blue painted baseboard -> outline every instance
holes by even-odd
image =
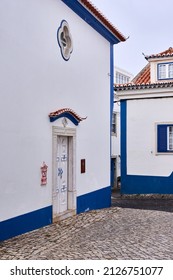
[[[103,188],[93,192],[85,194],[81,196],[77,197],[77,214],[91,210],[97,209],[106,208],[111,206],[111,186],[110,186]]]
[[[52,223],[52,206],[49,206],[29,213],[27,213],[19,216],[0,222],[0,241],[2,241],[13,237],[42,227],[48,225]],[[97,209],[106,208],[111,206],[111,186],[109,186],[90,193],[77,197],[77,214],[87,211]]]
[[[121,193],[124,194],[173,194],[173,172],[171,175],[167,177],[155,176],[147,176],[133,175],[129,175],[123,176],[122,180],[121,181],[122,184],[121,189]]]
[[[39,228],[50,224],[52,223],[52,206],[49,206],[44,208],[16,217],[0,222],[0,241],[2,241],[13,237],[22,234]]]

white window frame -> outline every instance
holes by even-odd
[[[171,125],[167,127],[167,150],[169,151],[173,151],[173,125]]]
[[[170,63],[160,63],[157,65],[158,69],[157,67],[158,71],[158,80],[162,80],[173,79],[173,62],[168,62]]]
[[[173,63],[170,63],[168,66],[168,76],[169,78],[173,78]]]

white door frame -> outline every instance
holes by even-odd
[[[64,128],[56,126],[52,126],[52,140],[53,138],[52,149],[53,153],[52,154],[52,195],[53,215],[53,222],[64,219],[68,217],[76,214],[76,180],[75,176],[76,172],[76,129],[74,128],[68,128],[66,127]],[[67,193],[68,199],[68,210],[64,212],[60,213],[55,213],[54,208],[54,196],[56,188],[56,173],[57,175],[56,166],[56,161],[57,141],[57,137],[59,136],[64,136],[68,137],[68,142],[69,150],[68,152],[69,156],[68,165],[69,163],[68,170],[68,195]]]

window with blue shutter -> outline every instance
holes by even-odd
[[[173,153],[173,124],[158,124],[157,127],[157,152],[160,153]]]

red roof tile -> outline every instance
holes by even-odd
[[[83,118],[81,117],[75,112],[71,109],[69,108],[63,108],[61,109],[60,109],[56,111],[50,113],[49,116],[50,120],[53,121],[61,117],[65,116],[69,117],[67,116],[72,116],[72,120],[73,118],[75,123],[79,123],[79,122],[86,119],[88,117]]]
[[[150,64],[148,63],[132,80],[130,83],[124,84],[117,84],[115,85],[116,89],[118,87],[122,88],[127,87],[134,85],[134,86],[137,85],[142,85],[149,84],[151,83],[150,74]]]
[[[133,84],[146,84],[151,82],[150,77],[150,64],[148,63],[134,78],[132,81]]]
[[[150,61],[133,79],[131,82],[131,83],[119,85],[115,85],[115,90],[119,90],[138,89],[150,88],[169,87],[173,87],[173,82],[171,81],[156,81],[155,83],[151,83],[150,66]],[[150,58],[159,58],[172,57],[173,55],[173,49],[171,46],[170,48],[160,53],[154,55],[146,56],[144,57],[148,60]]]
[[[112,24],[96,7],[90,2],[92,1],[86,0],[77,0],[86,7],[96,18],[112,32],[120,41],[126,41],[126,39],[122,33],[115,27]]]
[[[167,57],[172,57],[173,55],[173,48],[171,47],[166,50],[157,54],[153,54],[148,56],[145,56],[145,57],[147,60],[151,58],[159,58],[164,57],[162,58]]]

